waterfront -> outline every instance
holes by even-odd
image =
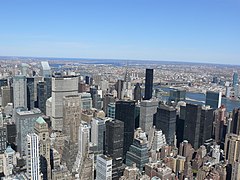
[[[205,99],[206,97],[204,93],[187,92],[186,93],[186,101],[187,103],[191,103],[195,104],[204,105],[205,103]],[[223,97],[222,99],[222,103],[226,108],[228,112],[233,110],[235,108],[239,108],[240,106],[240,101],[238,100],[234,100]],[[171,89],[175,89],[174,88],[162,87],[156,87],[163,91],[169,93]],[[164,96],[163,95],[162,100],[166,101],[168,100],[168,96]]]

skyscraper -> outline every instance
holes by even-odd
[[[222,93],[220,92],[207,91],[206,94],[206,101],[205,105],[208,106],[209,106],[214,109],[216,109],[220,107],[221,105]]]
[[[144,99],[146,100],[150,100],[152,98],[153,84],[153,69],[146,69],[145,84],[145,92]]]
[[[39,82],[37,85],[37,106],[45,115],[46,113],[46,103],[47,97],[46,92],[45,90],[46,86],[45,82]]]
[[[27,108],[27,81],[25,76],[14,76],[13,79],[13,98],[14,108],[22,107]]]
[[[147,133],[148,136],[150,130],[153,126],[153,119],[154,115],[157,111],[158,103],[158,101],[148,100],[142,100],[140,104],[140,111],[139,124],[142,130]]]
[[[40,71],[42,76],[45,77],[51,77],[52,76],[51,69],[48,62],[47,61],[43,61],[42,60],[41,65]]]
[[[116,104],[115,118],[120,121],[124,122],[124,141],[123,152],[125,158],[126,153],[131,145],[133,141],[135,127],[136,117],[135,101],[117,101]]]
[[[185,101],[186,95],[186,90],[182,89],[172,89],[174,90],[170,90],[170,94],[169,99],[170,102],[173,101],[176,103],[180,101]]]
[[[112,159],[110,157],[103,155],[99,155],[97,156],[96,171],[96,180],[111,180],[112,178]]]
[[[39,144],[40,165],[40,169],[43,174],[43,178],[44,180],[51,179],[51,174],[50,157],[50,145],[51,141],[49,135],[48,125],[47,124],[42,117],[39,117],[36,121],[34,129],[36,135],[38,135],[40,143]]]
[[[228,160],[228,163],[232,165],[233,165],[234,162],[239,159],[240,151],[240,135],[229,133],[231,134],[227,134],[225,140],[225,145],[224,149],[226,160]]]
[[[135,86],[134,91],[134,100],[137,101],[141,101],[142,97],[142,93],[141,95],[142,91],[139,83],[138,82]]]
[[[51,116],[52,126],[53,130],[58,131],[62,131],[63,121],[63,97],[66,96],[70,95],[74,95],[78,94],[78,77],[74,76],[62,76],[58,77],[58,76],[52,78],[52,111]]]
[[[30,110],[34,108],[34,101],[35,103],[34,98],[34,78],[28,77],[27,78],[27,106],[28,110]]]
[[[109,105],[108,103],[107,112],[107,117],[109,117],[115,119],[115,114],[116,104],[114,103],[110,103]]]
[[[27,134],[26,138],[27,138],[26,148],[27,152],[27,175],[28,179],[35,180],[39,180],[41,179],[40,174],[40,165],[39,158],[40,160],[39,153],[39,138],[36,134],[32,133],[34,134]]]
[[[12,87],[8,86],[2,86],[1,89],[2,104],[2,107],[4,107],[9,103],[11,103],[13,99],[12,95],[13,91]]]
[[[63,97],[63,132],[66,136],[70,137],[71,142],[76,143],[77,143],[78,139],[78,134],[79,128],[81,121],[81,96],[79,95],[71,95]]]
[[[17,147],[18,151],[22,156],[27,154],[25,147],[26,147],[26,140],[27,134],[35,132],[34,131],[34,126],[37,119],[42,115],[40,110],[38,109],[32,109],[31,111],[27,111],[19,109],[17,109],[15,114],[15,118],[17,133]]]
[[[126,159],[126,165],[128,166],[132,166],[135,162],[137,169],[138,167],[140,171],[142,171],[145,165],[145,164],[149,162],[148,151],[148,146],[147,148],[148,143],[147,138],[145,132],[143,132],[141,128],[137,128],[134,134],[134,138],[133,143],[130,147],[128,152],[127,150]]]
[[[176,122],[176,109],[170,106],[164,105],[165,104],[160,104],[158,108],[157,107],[157,112],[155,116],[156,120],[156,129],[161,130],[165,134],[167,143],[170,145],[174,145],[175,138]]]
[[[123,172],[122,166],[123,158],[122,160],[123,154],[123,147],[124,129],[124,123],[121,121],[117,120],[113,120],[111,121],[107,121],[106,124],[105,147],[106,145],[105,154],[110,156],[112,159],[112,179],[115,180],[119,179],[121,176]]]
[[[105,120],[100,118],[99,118],[95,117],[97,118],[93,118],[91,122],[91,142],[95,144],[97,148],[97,153],[102,154],[103,154],[103,150],[105,149],[105,129],[106,131]]]
[[[230,130],[231,128],[230,132],[235,134],[240,135],[240,108],[237,109],[236,107],[234,110],[233,108],[232,115],[232,119],[230,127]]]
[[[238,74],[239,73],[235,72],[233,74],[233,82],[232,84],[233,88],[236,84],[240,84],[238,83],[239,79]]]
[[[186,107],[185,121],[184,134],[184,139],[189,141],[189,143],[191,143],[195,149],[199,148],[204,142],[212,137],[212,133],[213,115],[213,109],[212,109],[208,106],[203,106],[191,104],[187,104]]]

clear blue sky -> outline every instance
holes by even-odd
[[[0,56],[31,56],[54,57],[108,58],[127,59],[144,59],[163,60],[182,61],[223,63],[240,64],[240,0],[112,0],[110,1],[104,0],[7,0],[0,0]]]

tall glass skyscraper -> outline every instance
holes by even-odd
[[[238,84],[239,79],[238,74],[237,72],[234,72],[233,77],[233,85],[232,83],[233,87],[237,84]]]
[[[147,100],[151,99],[152,97],[153,81],[153,69],[146,69],[145,84],[145,92],[144,99]]]

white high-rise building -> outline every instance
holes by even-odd
[[[3,163],[4,175],[7,177],[13,174],[13,167],[17,164],[16,157],[16,152],[10,147],[12,146],[8,146],[4,153]]]
[[[52,73],[51,74],[51,69],[48,62],[46,61],[42,61],[41,64],[41,70],[40,68],[41,72],[41,75],[44,77],[51,77]]]
[[[97,155],[96,170],[96,180],[111,180],[112,178],[112,159],[110,157],[103,155],[99,155],[98,157]]]
[[[53,130],[58,131],[62,131],[63,123],[63,97],[66,96],[73,95],[77,95],[78,93],[78,77],[72,76],[61,76],[59,77],[53,77],[52,80],[52,111],[51,116],[52,126]]]
[[[41,179],[40,174],[40,166],[39,157],[40,159],[39,152],[39,136],[34,133],[32,134],[28,134],[27,137],[27,152],[28,150],[27,157],[27,175],[28,179],[35,180],[39,180]]]
[[[221,156],[220,149],[220,145],[213,145],[212,147],[211,145],[212,155],[213,159],[214,157],[214,162],[212,163],[217,164],[220,162],[220,154]]]
[[[13,98],[14,108],[22,107],[27,108],[27,80],[25,76],[20,76],[21,75],[17,76],[14,76],[13,81]]]
[[[88,125],[86,124],[80,124],[79,131],[79,136],[78,141],[79,149],[78,151],[81,157],[81,159],[89,152],[89,148],[90,136],[89,138],[90,134],[90,129]]]

